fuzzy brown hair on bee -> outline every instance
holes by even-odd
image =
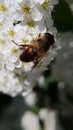
[[[44,33],[44,35],[37,38],[38,39],[33,39],[29,45],[22,45],[24,44],[19,45],[13,40],[12,40],[15,44],[19,46],[19,49],[23,50],[21,51],[23,52],[19,55],[21,56],[19,57],[22,62],[32,62],[33,61],[36,66],[38,63],[45,54],[49,49],[52,45],[53,47],[54,41],[55,43],[54,36],[50,33]]]

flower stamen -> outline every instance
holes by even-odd
[[[48,9],[49,3],[50,2],[45,0],[42,4],[42,8],[45,10]]]
[[[5,44],[5,40],[4,39],[0,39],[0,44],[4,45]]]
[[[30,7],[26,5],[25,4],[22,8],[22,11],[27,14],[31,13],[30,12]]]
[[[15,33],[14,30],[9,30],[9,36],[14,37]]]
[[[4,5],[6,4],[0,4],[0,11],[1,11],[5,12],[7,9],[8,8]]]

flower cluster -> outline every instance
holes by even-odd
[[[32,62],[28,62],[28,63],[20,61],[19,57],[21,53],[21,51],[19,48],[20,45],[29,45],[32,40],[33,39],[37,37],[40,33],[51,32],[53,33],[55,37],[57,32],[55,27],[53,25],[53,20],[51,14],[52,11],[54,7],[54,5],[58,3],[58,0],[10,0],[0,0],[0,91],[1,91],[10,95],[14,96],[18,94],[19,93],[23,93],[21,94],[26,95],[27,90],[31,91],[31,89],[35,84],[37,80],[41,74],[41,72],[48,68],[46,67],[55,55],[56,53],[56,49],[58,48],[50,49],[50,50],[42,59],[38,65],[34,68],[33,69],[34,63]],[[14,44],[13,40],[14,41],[19,45]]]
[[[21,120],[21,125],[23,130],[32,130],[34,128],[36,130],[40,130],[41,128],[41,127],[40,123],[41,121],[42,122],[44,129],[45,130],[54,130],[58,127],[56,126],[60,124],[58,123],[57,118],[58,120],[57,112],[54,110],[50,110],[45,108],[41,108],[38,114],[33,113],[35,112],[29,111],[29,110],[24,113]],[[39,121],[40,119],[40,122]]]

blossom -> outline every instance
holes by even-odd
[[[21,123],[23,130],[25,129],[26,130],[30,130],[35,129],[36,130],[40,130],[39,120],[37,119],[39,119],[37,115],[35,113],[28,111],[25,113],[24,114],[21,120]],[[31,121],[31,119],[32,119],[32,120]]]
[[[23,130],[33,130],[31,129],[40,130],[41,129],[41,125],[40,120],[42,122],[43,126],[44,129],[47,130],[52,130],[56,129],[57,125],[59,125],[58,120],[57,122],[58,118],[58,114],[57,111],[48,109],[46,108],[41,108],[39,112],[38,114],[37,112],[37,116],[34,112],[30,111],[26,111],[23,115],[21,119],[21,126]]]
[[[31,92],[30,94],[29,92],[29,96],[28,94],[24,99],[25,103],[29,106],[31,107],[35,105],[37,101],[37,94],[35,92]]]
[[[58,3],[58,1],[56,0],[55,1],[51,0],[39,0],[41,1],[35,0],[17,0],[13,1],[7,0],[0,0],[0,91],[1,91],[10,95],[14,96],[20,93],[24,96],[24,95],[28,95],[26,94],[31,91],[31,90],[38,80],[42,73],[43,72],[47,69],[47,66],[54,57],[55,57],[57,48],[57,42],[56,45],[53,49],[51,47],[47,52],[44,57],[43,56],[41,60],[34,68],[34,63],[33,61],[29,62],[22,62],[20,59],[20,55],[22,54],[23,50],[19,48],[23,45],[30,45],[32,40],[37,38],[40,35],[38,34],[43,34],[47,32],[52,32],[56,39],[57,30],[53,25],[53,20],[51,16],[51,13],[54,7],[54,5]]]

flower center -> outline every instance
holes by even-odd
[[[23,42],[24,44],[28,42],[28,39],[24,38],[20,39],[22,40],[22,44]]]
[[[27,14],[31,13],[30,12],[30,7],[26,5],[25,4],[22,8],[22,11]]]
[[[14,30],[9,30],[9,35],[12,37],[14,37],[15,34]]]
[[[47,9],[49,5],[49,1],[47,1],[45,0],[42,4],[43,9],[46,10]]]
[[[0,39],[0,42],[3,46],[5,44],[5,40],[4,39]]]
[[[5,4],[0,4],[0,10],[4,12],[7,10],[7,6],[6,8]]]
[[[17,53],[17,49],[14,47],[13,49],[12,47],[12,51],[11,49],[12,53]]]
[[[30,27],[34,27],[35,26],[35,22],[32,20],[31,20],[27,22],[27,25]]]

